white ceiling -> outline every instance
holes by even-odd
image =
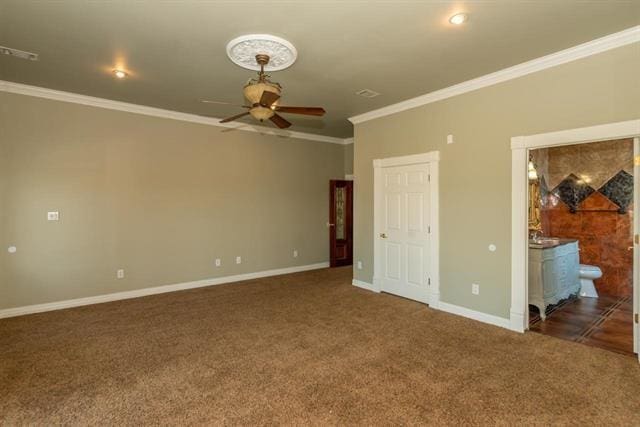
[[[322,118],[285,115],[294,125],[291,130],[338,137],[349,137],[353,133],[349,117],[455,84],[640,24],[640,1],[476,1],[472,2],[384,1],[174,1],[106,1],[102,2],[3,0],[0,4],[0,45],[39,53],[40,61],[33,62],[0,55],[0,79],[99,97],[207,116],[226,117],[240,111],[231,106],[201,104],[203,98],[242,103],[241,87],[253,73],[235,65],[226,57],[225,46],[229,40],[246,33],[268,33],[287,38],[299,51],[298,61],[289,69],[272,73],[272,79],[284,85],[283,105],[323,106],[328,114]],[[449,24],[447,18],[459,10],[470,14],[468,23],[458,28]],[[114,79],[110,71],[116,67],[124,67],[132,75],[122,82]],[[380,92],[380,96],[370,99],[359,97],[353,93],[365,88]]]

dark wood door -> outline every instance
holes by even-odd
[[[330,185],[330,262],[331,267],[350,265],[352,264],[353,252],[353,182],[344,180],[331,180]]]

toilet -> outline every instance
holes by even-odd
[[[586,297],[597,298],[598,294],[593,281],[598,278],[602,277],[602,273],[601,269],[597,266],[582,264],[580,264],[579,270],[580,284],[581,282],[580,297]]]

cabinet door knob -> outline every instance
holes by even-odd
[[[387,237],[388,236],[384,233],[381,233],[380,236],[381,238],[386,239]]]

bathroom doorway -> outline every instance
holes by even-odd
[[[527,170],[529,192],[528,205],[528,229],[529,233],[528,278],[529,329],[534,332],[582,343],[629,355],[634,355],[633,328],[633,255],[634,141],[632,137],[616,140],[596,141],[587,143],[530,149]]]
[[[555,324],[550,319],[567,321],[555,328],[556,336],[561,334],[560,329],[574,328],[579,334],[571,340],[592,346],[607,339],[626,343],[621,353],[632,355],[639,352],[640,332],[638,325],[638,312],[640,308],[639,276],[640,240],[640,215],[633,215],[634,207],[640,206],[640,119],[511,138],[512,160],[512,199],[511,292],[510,329],[523,332],[534,329],[530,324],[543,322],[550,336]],[[631,144],[633,150],[632,169],[623,165],[609,177],[590,177],[589,189],[580,185],[587,182],[577,169],[555,179],[555,185],[545,182],[546,188],[532,185],[542,174],[548,180],[549,170],[544,171],[545,165],[536,165],[536,149],[562,148],[570,151],[572,146],[583,147],[584,162],[595,155],[586,147],[594,142],[608,143],[614,149],[596,162],[601,166],[595,171],[606,175],[624,148]],[[624,281],[614,277],[628,277],[629,268],[620,261],[613,262],[613,255],[607,254],[604,261],[588,253],[590,244],[596,244],[598,238],[613,245],[613,236],[618,236],[617,251],[620,260],[632,258],[631,296],[610,296],[607,292],[624,292]],[[581,234],[575,234],[579,227],[566,219],[567,214],[576,215],[584,208],[595,211],[587,213],[595,227],[579,222],[580,233],[591,231],[592,240],[586,242],[584,252],[580,247]],[[558,236],[544,235],[544,223],[550,214],[566,218],[547,233],[558,232]],[[582,330],[577,325],[580,314],[588,311],[599,313],[595,322],[584,323]],[[628,247],[619,236],[624,234],[622,215],[628,215],[631,241]],[[563,213],[542,212],[550,205],[543,206],[543,202],[551,203],[556,202],[566,209]],[[617,268],[612,277],[608,272],[606,277],[612,284],[598,285],[604,283],[606,266],[611,260]],[[611,226],[615,220],[615,235],[611,232],[605,237],[600,237],[596,229]],[[622,319],[626,326],[607,334],[606,327],[615,326],[615,319]],[[548,290],[533,281],[546,278],[552,285]],[[611,213],[600,219],[601,214],[613,209],[608,200],[618,207],[612,220]],[[632,200],[627,204],[630,181]],[[594,193],[599,193],[584,205],[585,200]],[[529,254],[535,250],[539,250],[537,259]],[[586,296],[594,289],[598,296]],[[542,201],[542,194],[553,195]],[[529,200],[540,200],[538,207]],[[558,251],[543,255],[544,250]],[[549,266],[539,266],[551,259]],[[584,303],[582,308],[573,303]],[[530,286],[530,275],[537,275],[533,278]],[[629,353],[629,335],[632,349]],[[530,267],[529,262],[538,264]]]

